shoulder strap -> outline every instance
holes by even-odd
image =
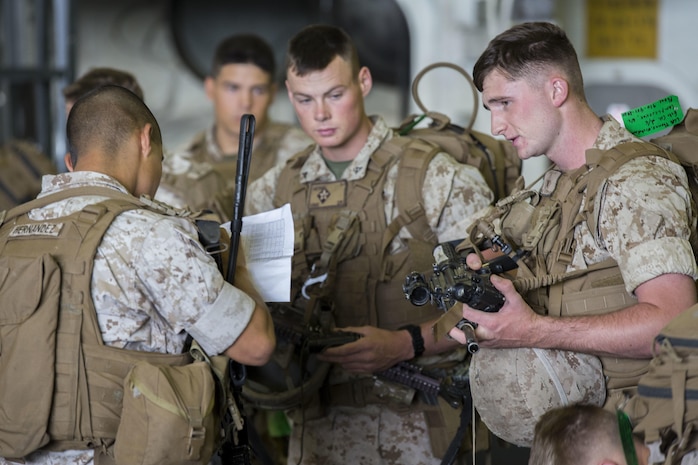
[[[104,196],[114,199],[118,199],[133,203],[137,205],[144,205],[140,200],[130,195],[112,188],[95,186],[83,186],[64,190],[35,199],[13,208],[5,213],[4,222],[13,219],[34,209],[43,207],[52,203],[78,196],[91,195]]]
[[[305,189],[301,184],[299,174],[301,168],[316,146],[311,145],[302,151],[294,155],[287,160],[278,180],[275,191],[273,202],[274,206],[278,208],[291,199],[299,192]]]
[[[678,158],[673,154],[652,143],[634,141],[618,145],[606,151],[596,150],[587,151],[587,165],[592,168],[587,175],[587,194],[585,208],[583,213],[591,231],[598,239],[598,219],[600,212],[600,201],[608,179],[623,165],[627,162],[640,156],[658,156],[680,164]]]
[[[383,248],[387,246],[403,227],[407,228],[413,237],[428,242],[435,242],[437,238],[427,221],[423,203],[422,190],[429,164],[439,151],[437,146],[415,138],[394,137],[384,144],[386,150],[395,152],[400,158],[395,189],[395,200],[399,215],[388,225],[383,241]]]

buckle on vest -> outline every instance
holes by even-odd
[[[561,242],[560,246],[556,253],[556,261],[565,265],[565,266],[569,265],[572,261],[573,257],[573,252],[574,248],[573,246],[575,242],[574,238],[567,238]]]
[[[189,442],[188,446],[189,458],[193,460],[199,460],[205,441],[206,433],[206,428],[203,426],[191,426],[189,434]]]

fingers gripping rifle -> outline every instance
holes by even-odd
[[[224,465],[246,465],[251,464],[247,425],[243,413],[241,391],[246,378],[246,369],[244,365],[231,359],[229,363],[230,382],[233,395],[227,413],[230,418],[224,418],[225,441],[221,450],[221,457]],[[236,185],[233,215],[230,225],[230,251],[226,280],[232,285],[235,281],[235,273],[242,228],[242,221],[246,190],[248,181],[255,127],[255,117],[250,114],[246,114],[241,118],[236,178]],[[236,431],[231,431],[232,427]]]

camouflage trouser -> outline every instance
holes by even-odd
[[[288,465],[341,465],[350,464],[373,465],[437,465],[442,461],[432,455],[428,431],[423,412],[396,412],[386,406],[373,404],[361,408],[349,407],[330,407],[327,416],[316,420],[306,421],[304,425],[294,425],[289,444]],[[303,447],[302,454],[302,461],[299,460],[301,443]]]
[[[58,452],[41,450],[33,453],[25,458],[26,464],[35,465],[90,465],[94,464],[93,456],[94,455],[92,450],[75,451],[77,450]],[[11,462],[0,457],[0,465],[16,465],[16,462]]]

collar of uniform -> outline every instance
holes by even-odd
[[[62,173],[55,175],[45,175],[42,179],[42,189],[38,197],[40,197],[70,188],[89,186],[108,187],[129,194],[128,190],[114,178],[102,173],[90,171],[75,171]]]
[[[362,179],[365,175],[371,156],[385,140],[390,139],[393,135],[392,131],[381,116],[375,115],[370,117],[373,125],[366,142],[352,162],[345,170],[342,178],[349,181]],[[327,167],[324,161],[320,147],[316,145],[303,166],[301,173],[301,182],[305,183],[316,181],[331,181],[336,180],[334,176]]]
[[[608,150],[622,143],[640,140],[622,126],[612,115],[608,114],[601,117],[603,125],[592,148],[603,150]]]

